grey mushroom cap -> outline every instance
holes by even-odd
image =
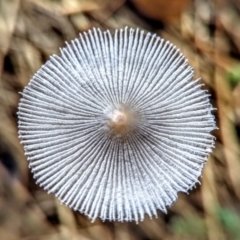
[[[186,59],[175,46],[156,35],[139,30],[125,28],[116,31],[112,34],[108,31],[94,29],[82,34],[61,50],[61,56],[52,56],[33,77],[23,91],[19,106],[19,135],[36,182],[47,191],[54,194],[64,204],[86,215],[94,221],[98,216],[101,220],[124,221],[142,221],[145,214],[157,217],[157,209],[166,212],[166,207],[172,205],[177,199],[178,192],[187,192],[195,186],[214,145],[215,138],[210,134],[216,127],[209,96],[198,81],[193,79],[194,71]]]

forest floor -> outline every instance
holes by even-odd
[[[191,1],[184,11],[174,20],[163,17],[160,21],[153,21],[143,16],[129,1],[121,0],[40,0],[0,0],[0,183],[0,235],[2,240],[22,240],[89,239],[109,240],[114,239],[135,240],[155,240],[159,239],[170,240],[181,239],[188,240],[240,240],[240,81],[240,2],[236,0],[202,0]],[[111,30],[127,26],[153,32],[174,43],[189,60],[189,64],[195,68],[195,79],[200,78],[211,95],[211,102],[218,110],[213,112],[219,129],[213,132],[217,139],[216,146],[205,167],[199,185],[187,195],[180,193],[177,202],[168,209],[168,215],[159,212],[159,218],[150,220],[147,216],[144,221],[138,224],[132,223],[126,223],[102,222],[98,220],[93,223],[86,217],[60,204],[58,200],[52,195],[48,195],[45,191],[36,185],[28,167],[28,164],[18,137],[17,120],[17,109],[21,91],[26,86],[33,75],[52,54],[59,54],[59,47],[65,46],[65,42],[77,37],[79,33],[94,27]]]

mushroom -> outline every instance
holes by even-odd
[[[178,192],[187,192],[195,186],[211,151],[214,146],[214,138],[210,132],[216,128],[214,117],[211,113],[213,108],[209,101],[209,96],[198,81],[193,79],[194,71],[186,59],[175,46],[155,34],[133,29],[124,28],[116,31],[112,34],[108,31],[94,29],[84,33],[61,49],[61,56],[53,55],[37,72],[23,91],[19,106],[19,136],[24,147],[30,168],[37,183],[47,191],[54,194],[64,204],[86,215],[94,221],[98,217],[103,220],[122,221],[143,221],[145,213],[151,217],[157,216],[157,210],[167,211],[166,207],[172,205],[177,199]]]

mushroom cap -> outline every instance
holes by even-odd
[[[64,204],[86,215],[94,221],[98,216],[102,220],[125,221],[143,221],[144,215],[157,216],[157,209],[166,212],[166,207],[171,205],[176,201],[178,192],[187,192],[195,186],[211,151],[214,146],[214,138],[210,132],[216,128],[214,117],[211,113],[213,109],[209,101],[209,96],[199,83],[199,80],[193,80],[194,71],[186,59],[175,46],[156,35],[139,30],[125,28],[116,31],[112,34],[108,31],[94,29],[84,33],[61,49],[61,56],[53,55],[39,70],[24,89],[19,105],[19,136],[24,147],[30,168],[37,183],[50,193],[54,194]]]

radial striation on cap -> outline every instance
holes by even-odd
[[[209,97],[198,80],[193,80],[194,71],[186,59],[175,46],[156,35],[139,30],[125,28],[112,32],[95,29],[83,33],[61,50],[61,56],[52,56],[33,77],[23,91],[19,106],[19,135],[36,182],[47,191],[54,194],[64,204],[86,215],[94,221],[98,216],[101,220],[124,221],[143,221],[145,214],[157,217],[157,209],[166,212],[166,207],[172,205],[177,199],[178,192],[187,192],[195,186],[211,151],[214,146],[214,138],[210,132],[216,128]]]

